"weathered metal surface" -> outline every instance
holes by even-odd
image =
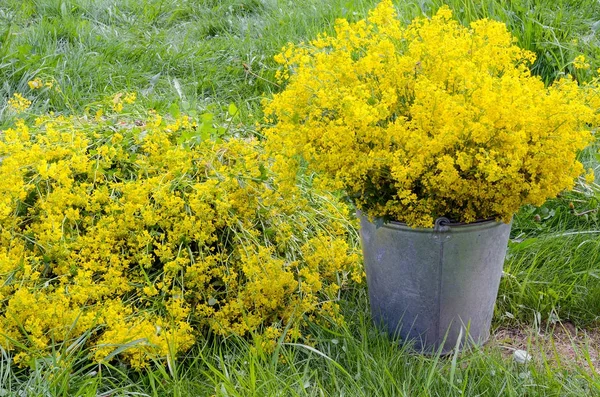
[[[436,223],[435,229],[411,228],[402,223],[390,222],[378,228],[365,217],[359,214],[361,222],[361,236],[371,309],[375,322],[384,325],[390,335],[399,335],[403,341],[414,341],[414,349],[428,353],[441,351],[443,355],[453,350],[460,338],[460,347],[470,344],[480,345],[488,341],[492,316],[501,276],[511,225],[493,221],[487,221],[470,224],[449,224],[445,218]]]

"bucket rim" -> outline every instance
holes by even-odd
[[[470,223],[460,222],[452,222],[444,224],[445,229],[454,233],[461,232],[470,232],[478,230],[483,230],[512,224],[512,219],[508,224],[502,221],[498,221],[494,216],[490,218],[478,220]],[[409,227],[406,223],[395,221],[389,221],[378,227],[378,228],[392,229],[422,233],[434,233],[441,232],[433,227],[432,228],[416,227]],[[356,214],[360,219],[376,227],[375,223],[370,221],[359,209]]]

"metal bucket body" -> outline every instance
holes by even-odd
[[[399,335],[403,341],[412,341],[416,350],[431,353],[440,351],[444,354],[454,350],[459,339],[463,348],[466,343],[480,345],[489,339],[491,322],[504,262],[511,225],[494,221],[442,226],[437,222],[435,229],[413,228],[393,221],[378,228],[360,213],[361,226],[360,231],[372,314],[375,322],[384,325],[390,335]]]

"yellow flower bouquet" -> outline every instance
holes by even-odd
[[[287,45],[276,59],[283,66],[277,76],[287,87],[265,103],[268,145],[278,161],[277,167],[293,176],[297,167],[305,164],[319,175],[320,181],[335,189],[343,188],[361,210],[370,217],[403,222],[411,226],[432,227],[435,219],[443,216],[455,221],[469,223],[481,219],[494,218],[508,222],[521,206],[527,204],[539,205],[573,185],[575,178],[585,172],[576,154],[592,141],[591,127],[597,125],[597,80],[582,86],[567,75],[547,87],[540,78],[531,74],[529,66],[535,59],[534,54],[515,45],[516,40],[502,23],[486,19],[477,21],[466,27],[453,20],[451,10],[444,6],[431,18],[418,18],[405,27],[397,17],[391,0],[383,0],[366,18],[355,23],[337,20],[333,36],[324,34],[307,44]]]

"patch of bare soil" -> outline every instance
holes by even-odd
[[[507,359],[512,359],[516,350],[525,350],[535,362],[547,362],[552,366],[568,369],[576,366],[600,375],[600,328],[592,329],[579,329],[569,322],[549,324],[544,330],[538,330],[523,328],[499,328],[490,339],[490,347],[498,347]]]

